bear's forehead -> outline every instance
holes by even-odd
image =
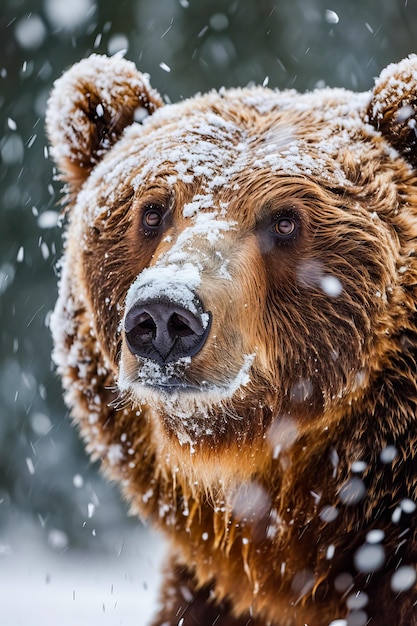
[[[111,185],[118,177],[131,179],[135,189],[165,175],[168,184],[175,184],[178,180],[187,183],[197,178],[203,178],[214,186],[232,184],[236,175],[255,170],[263,170],[288,175],[316,177],[338,185],[348,184],[341,167],[336,164],[342,146],[349,146],[350,150],[364,150],[360,140],[356,142],[352,139],[355,133],[362,138],[366,125],[359,116],[369,100],[369,94],[354,94],[340,90],[329,90],[328,97],[321,92],[301,95],[294,92],[274,92],[267,90],[247,89],[208,94],[174,105],[168,105],[158,110],[142,124],[133,124],[111,152],[107,161],[108,171],[107,182]]]
[[[80,203],[89,207],[87,221],[93,220],[118,201],[128,186],[138,197],[154,188],[174,189],[178,184],[199,190],[197,199],[193,193],[187,202],[198,202],[198,207],[192,204],[189,211],[213,208],[213,197],[245,193],[249,180],[270,180],[274,177],[289,176],[312,180],[325,187],[346,189],[353,183],[347,178],[342,156],[344,150],[349,150],[358,162],[369,148],[369,142],[375,135],[375,130],[364,121],[364,112],[369,102],[369,94],[356,94],[343,90],[324,90],[302,95],[295,92],[274,92],[263,88],[214,92],[175,104],[161,107],[141,124],[135,123],[126,129],[123,136],[96,167],[79,199]],[[100,197],[99,208],[93,197]]]

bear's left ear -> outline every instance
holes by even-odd
[[[73,66],[56,81],[47,106],[46,119],[46,128],[51,144],[51,155],[60,170],[62,179],[69,183],[69,193],[76,192],[94,167],[119,137],[124,129],[134,121],[137,109],[143,109],[146,114],[150,114],[163,105],[162,98],[149,84],[147,75],[140,73],[133,63],[118,56],[110,57],[98,55],[92,55]]]
[[[392,64],[384,69],[375,83],[372,98],[367,111],[370,122],[413,167],[417,167],[417,55],[411,55],[397,64]]]

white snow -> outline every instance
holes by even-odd
[[[54,550],[62,552],[68,548],[69,540],[68,536],[65,532],[61,530],[56,528],[52,528],[48,534],[48,543]]]
[[[229,25],[229,19],[226,14],[222,13],[216,13],[211,16],[209,21],[210,27],[214,30],[219,32],[225,30]]]
[[[29,457],[26,458],[26,464],[29,472],[32,476],[35,472],[35,468],[34,467],[33,460]]]
[[[358,591],[348,596],[346,601],[347,607],[351,610],[357,610],[362,609],[368,605],[369,599],[368,595],[362,591]]]
[[[355,505],[362,500],[366,493],[366,487],[362,480],[359,477],[355,476],[346,481],[342,486],[338,494],[340,499],[342,503],[348,506]]]
[[[280,171],[289,175],[297,176],[318,177],[325,178],[329,180],[337,174],[337,183],[341,185],[348,185],[348,181],[343,175],[341,171],[334,172],[326,174],[329,168],[327,154],[327,150],[331,147],[326,145],[325,150],[321,145],[317,146],[317,152],[312,154],[308,142],[300,139],[294,141],[286,148],[277,153],[276,151],[272,152],[268,146],[268,153],[254,161],[253,167],[263,169],[269,169],[274,172]]]
[[[366,542],[370,544],[376,544],[382,542],[385,537],[385,532],[381,529],[374,529],[370,531],[369,531],[366,536]]]
[[[385,464],[389,464],[393,462],[396,458],[398,456],[398,452],[394,445],[388,445],[387,447],[382,450],[380,454],[380,458],[381,462]]]
[[[385,552],[383,547],[378,544],[365,544],[356,551],[354,558],[355,568],[360,572],[368,574],[381,568],[385,561]]]
[[[354,473],[361,473],[365,471],[367,467],[367,463],[359,460],[352,463],[351,470]]]
[[[29,15],[19,20],[16,24],[14,33],[18,44],[23,48],[30,50],[36,49],[42,45],[47,35],[47,29],[41,17],[35,13],[29,13]]]
[[[162,269],[159,265],[144,269],[129,289],[127,294],[125,306],[126,313],[135,303],[140,296],[141,301],[157,298],[164,298],[174,301],[188,309],[192,313],[196,314],[197,310],[194,304],[194,295],[192,291],[196,289],[200,283],[200,275],[196,266],[190,263],[186,263],[181,267],[175,264],[162,265]]]
[[[4,263],[0,268],[0,297],[13,282],[15,274],[15,268],[10,263]]]
[[[329,545],[326,551],[326,560],[332,560],[334,556],[335,552],[335,547],[332,543],[331,545]]]
[[[329,523],[333,521],[338,517],[339,513],[339,512],[336,506],[325,506],[320,510],[319,515],[320,519],[325,522]]]
[[[343,289],[342,284],[339,279],[334,276],[328,275],[322,277],[320,281],[321,287],[324,292],[328,295],[332,297],[337,297],[342,293]]]
[[[298,281],[305,287],[310,288],[318,287],[327,295],[331,297],[337,297],[342,293],[343,289],[342,283],[336,276],[326,273],[326,269],[322,262],[315,260],[305,260],[299,263],[297,270]]]
[[[413,500],[409,499],[403,499],[400,504],[401,509],[404,513],[409,514],[413,513],[416,509],[416,504]]]
[[[42,229],[47,229],[56,227],[58,223],[60,217],[58,211],[49,210],[45,210],[38,216],[37,223],[38,227]]]
[[[83,487],[82,486],[84,485],[84,481],[83,477],[79,474],[75,474],[73,478],[73,483],[74,487],[78,489]]]
[[[330,24],[336,24],[339,22],[339,18],[338,14],[334,11],[326,8],[325,13],[325,21]]]
[[[126,35],[121,33],[110,36],[107,48],[110,55],[113,55],[120,52],[126,52],[129,48],[129,41]]]
[[[402,512],[402,510],[400,506],[399,506],[394,509],[394,510],[391,517],[392,521],[394,524],[398,524],[401,518]]]
[[[393,575],[391,579],[391,588],[394,592],[399,593],[405,591],[409,589],[413,586],[415,582],[417,577],[416,570],[415,566],[401,566]]]
[[[17,130],[17,125],[15,121],[11,118],[9,117],[7,120],[7,124],[9,128],[9,129],[14,131]]]
[[[24,145],[22,139],[17,133],[6,138],[1,147],[0,152],[4,165],[14,165],[22,162],[24,157]]]
[[[140,359],[140,368],[136,374],[136,382],[142,385],[167,384],[172,377],[181,376],[191,363],[191,357],[183,357],[172,363],[161,366],[157,363],[151,360],[144,358]],[[124,370],[121,362],[119,374],[118,387],[122,392],[126,392],[130,390],[132,384],[129,377]]]
[[[249,482],[242,484],[231,494],[227,494],[231,501],[230,504],[236,516],[244,520],[252,520],[261,519],[264,514],[271,509],[271,501],[269,496],[263,486],[253,480]]]
[[[44,436],[52,429],[52,425],[51,421],[49,417],[43,413],[38,412],[34,412],[30,417],[30,421],[31,427],[36,434],[40,436]]]
[[[108,447],[107,454],[107,458],[111,466],[112,465],[118,465],[120,462],[124,457],[123,449],[121,445],[119,444],[112,444]]]
[[[307,379],[301,379],[295,383],[291,388],[290,393],[292,401],[299,403],[306,402],[311,396],[314,390],[311,380]]]
[[[152,535],[145,530],[128,538],[119,555],[95,555],[74,551],[51,552],[37,544],[20,541],[14,547],[0,550],[0,605],[1,623],[5,626],[73,626],[77,624],[92,626],[144,626],[149,623],[156,610],[160,576],[159,572],[163,555],[163,544],[160,538]]]
[[[414,108],[410,105],[406,105],[401,107],[400,107],[396,115],[396,120],[400,123],[404,122],[408,120],[413,116],[414,116]]]
[[[22,245],[17,252],[16,261],[19,263],[23,262],[24,258],[24,248]]]
[[[273,459],[278,458],[281,452],[288,450],[296,441],[299,435],[299,428],[297,422],[289,416],[278,416],[272,423],[267,434],[267,440],[273,451]]]
[[[60,29],[71,32],[84,24],[95,11],[95,3],[91,0],[45,0],[44,7],[48,19],[54,28]]]

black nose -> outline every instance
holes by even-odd
[[[144,301],[137,301],[126,314],[124,326],[126,340],[129,350],[135,355],[147,358],[161,365],[179,360],[180,358],[193,356],[201,350],[208,336],[211,324],[211,312],[205,312],[200,300],[196,296],[193,301],[193,311],[175,302],[164,299],[152,299]]]

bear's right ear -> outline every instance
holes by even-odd
[[[140,73],[132,62],[126,60],[117,55],[111,58],[99,55],[92,55],[73,66],[56,81],[47,106],[46,119],[46,129],[51,145],[51,154],[61,173],[61,178],[69,184],[69,194],[76,193],[93,168],[120,136],[123,130],[135,121],[135,111],[142,109],[149,115],[163,105],[162,97],[150,86],[147,75]]]
[[[383,70],[376,82],[368,109],[368,118],[370,122],[413,167],[417,168],[417,55],[413,54],[398,63],[390,65]]]

